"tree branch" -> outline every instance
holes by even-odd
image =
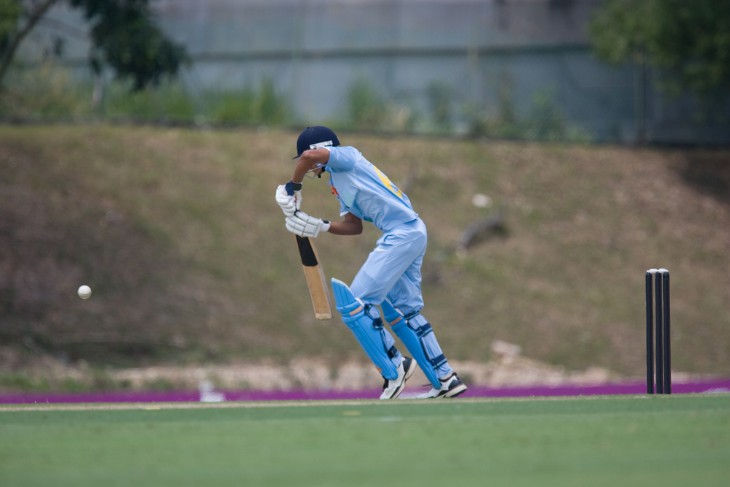
[[[32,30],[40,20],[46,13],[58,0],[45,0],[31,12],[27,22],[18,32],[10,44],[4,56],[0,65],[0,91],[2,88],[2,83],[6,72],[12,61],[19,46],[24,39]]]

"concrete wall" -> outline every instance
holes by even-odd
[[[538,99],[549,99],[569,124],[598,141],[634,142],[640,139],[665,143],[730,142],[730,132],[725,125],[694,125],[690,122],[697,106],[689,100],[669,100],[655,88],[652,74],[631,66],[617,67],[604,64],[592,56],[586,31],[587,22],[600,0],[159,0],[153,3],[165,30],[188,49],[194,62],[181,79],[191,91],[255,89],[266,81],[272,81],[278,93],[286,98],[296,119],[306,124],[347,118],[350,90],[355,82],[364,82],[389,104],[419,114],[429,114],[428,87],[437,84],[450,90],[455,131],[462,129],[470,112],[494,117],[506,100],[520,117],[529,117],[537,109]],[[73,26],[74,34],[58,28],[59,23],[45,22],[35,35],[35,50],[60,32],[64,35],[66,59],[81,67],[89,45],[83,37],[84,26],[77,14],[62,6],[54,9],[51,17]],[[722,113],[730,114],[729,106]]]

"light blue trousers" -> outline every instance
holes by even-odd
[[[366,304],[379,305],[387,298],[393,305],[407,315],[417,312],[424,306],[421,287],[421,268],[427,245],[427,231],[424,223],[419,219],[400,226],[393,231],[382,235],[379,239],[375,248],[371,253],[355,277],[350,287],[354,295]]]
[[[398,329],[399,336],[424,371],[434,387],[439,387],[438,378],[450,375],[452,370],[441,349],[429,323],[419,313],[424,305],[421,287],[421,268],[427,245],[427,231],[424,223],[419,219],[399,227],[391,232],[383,234],[356,276],[350,288],[354,296],[360,299],[364,304],[373,306],[372,311],[386,299],[405,316],[409,317],[407,328],[404,321]],[[384,349],[390,349],[395,343],[390,333],[383,328],[382,333]],[[377,317],[371,312],[370,317]],[[400,364],[400,356],[396,359]]]

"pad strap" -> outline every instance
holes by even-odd
[[[384,327],[383,322],[381,318],[374,319],[372,324],[373,328],[382,332],[387,332]],[[389,358],[393,359],[398,357],[399,353],[395,345],[394,345],[386,350],[386,352]],[[367,310],[370,306],[366,306],[365,310],[366,314],[368,314]]]
[[[422,341],[430,334],[433,334],[433,329],[429,322],[427,322],[420,326],[415,325],[411,327]],[[434,357],[428,357],[428,361],[431,363],[432,367],[437,368],[444,364],[446,361],[446,356],[442,353]]]

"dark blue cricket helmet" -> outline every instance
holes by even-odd
[[[303,152],[307,150],[319,147],[334,146],[339,146],[340,142],[336,134],[330,128],[323,126],[311,126],[304,129],[299,136],[297,140],[297,154],[294,158],[300,157]]]

